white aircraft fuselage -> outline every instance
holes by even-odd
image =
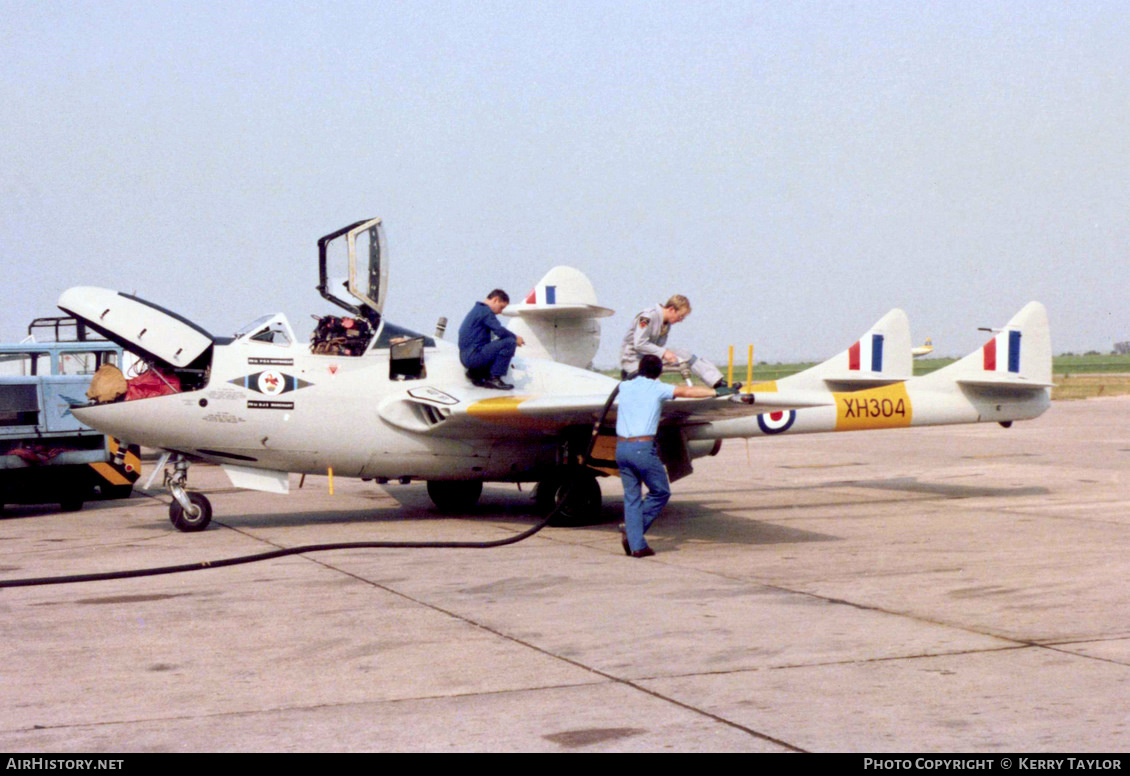
[[[467,377],[455,344],[398,328],[382,318],[387,262],[379,219],[369,219],[318,240],[322,295],[358,317],[323,317],[311,342],[299,341],[283,315],[260,318],[231,339],[216,338],[176,314],[138,298],[107,289],[84,287],[67,290],[58,306],[142,357],[167,386],[166,394],[73,408],[75,416],[90,426],[125,441],[179,454],[170,519],[183,530],[203,530],[211,516],[206,498],[184,491],[188,456],[222,465],[236,486],[285,493],[290,472],[403,481],[428,480],[430,496],[444,509],[474,504],[484,481],[539,482],[538,494],[580,494],[581,511],[599,504],[598,475],[615,472],[613,414],[601,414],[618,381],[586,368],[600,342],[597,319],[613,313],[597,305],[595,291],[583,273],[569,267],[554,267],[512,311],[511,329],[525,339],[507,374],[513,392],[477,387]],[[1039,416],[1050,405],[1051,349],[1046,309],[1031,301],[977,351],[932,374],[913,378],[909,324],[902,310],[892,310],[846,350],[805,371],[780,380],[745,386],[741,396],[666,401],[659,433],[659,452],[673,480],[690,473],[692,459],[718,452],[722,439],[994,421],[1004,424]],[[349,293],[362,304],[354,306],[331,295],[326,270],[328,248],[336,240],[346,241],[350,270]],[[606,421],[596,442],[603,452],[582,460],[597,419]]]
[[[485,419],[502,403],[509,405],[533,394],[608,394],[618,382],[601,374],[542,359],[515,358],[509,378],[516,384],[513,395],[473,386],[465,375],[455,345],[440,340],[423,352],[427,379],[390,379],[390,349],[374,348],[361,357],[313,354],[305,343],[274,344],[246,338],[215,346],[208,383],[196,391],[75,409],[78,418],[111,434],[147,446],[183,452],[224,465],[289,472],[324,473],[332,467],[335,475],[379,479],[457,479],[530,480],[537,471],[554,465],[556,444],[553,427],[532,435],[530,425],[485,421],[477,434],[468,437],[465,424],[450,433],[442,427],[444,413],[463,404],[473,415],[478,404]]]

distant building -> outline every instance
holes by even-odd
[[[1114,353],[1120,355],[1125,355],[1130,354],[1130,340],[1125,342],[1119,342],[1114,344]]]

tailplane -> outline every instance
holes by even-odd
[[[590,366],[599,346],[600,338],[600,326],[597,319],[613,315],[613,310],[598,306],[594,286],[583,273],[571,267],[559,266],[550,270],[532,289],[523,302],[509,305],[501,314],[512,318],[507,328],[524,339],[523,356],[547,358],[570,365],[585,368]]]

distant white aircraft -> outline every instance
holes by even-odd
[[[58,306],[152,364],[159,396],[74,408],[79,420],[112,436],[173,453],[171,521],[182,531],[199,531],[211,521],[212,507],[201,493],[186,490],[189,457],[220,464],[237,487],[286,493],[289,471],[391,481],[426,480],[429,495],[440,509],[461,510],[476,504],[485,481],[536,482],[538,505],[547,512],[567,495],[559,510],[564,521],[592,514],[600,505],[599,478],[613,471],[615,404],[604,419],[596,449],[600,468],[580,462],[595,424],[618,381],[587,369],[599,342],[599,319],[613,312],[598,306],[592,285],[581,272],[564,266],[551,269],[523,302],[510,306],[511,328],[526,339],[507,375],[517,389],[508,394],[474,386],[466,377],[455,344],[400,328],[382,317],[388,261],[379,218],[351,225],[319,240],[320,292],[350,315],[322,318],[311,343],[299,342],[283,314],[258,319],[231,338],[217,338],[178,315],[136,297],[101,288],[75,287],[62,294]],[[821,364],[781,380],[746,386],[740,396],[667,401],[660,430],[660,451],[672,480],[691,473],[693,458],[716,454],[726,438],[996,421],[1007,427],[1012,421],[1037,417],[1049,406],[1052,364],[1045,307],[1032,301],[980,350],[933,374],[912,379],[909,326],[904,312],[894,309],[849,348]],[[350,303],[333,295],[326,281],[330,245],[348,257]]]
[[[921,357],[930,354],[934,349],[931,338],[927,338],[923,345],[912,348],[912,357]]]

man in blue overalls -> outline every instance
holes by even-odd
[[[669,483],[665,468],[657,452],[656,436],[663,402],[677,397],[704,398],[733,393],[734,389],[724,388],[717,390],[703,386],[672,385],[658,381],[663,369],[663,362],[658,356],[648,354],[639,361],[638,377],[620,383],[616,425],[617,435],[616,459],[624,491],[624,524],[621,538],[625,553],[637,558],[647,557],[655,554],[645,541],[644,534],[658,516],[670,497]],[[642,484],[648,487],[648,496],[642,499]]]
[[[516,347],[525,344],[523,339],[501,325],[496,316],[509,305],[509,296],[502,289],[493,289],[485,300],[476,303],[460,325],[459,337],[460,361],[467,369],[468,376],[476,386],[502,390],[510,390],[515,387],[502,379],[508,369]],[[492,342],[492,334],[498,337]]]

